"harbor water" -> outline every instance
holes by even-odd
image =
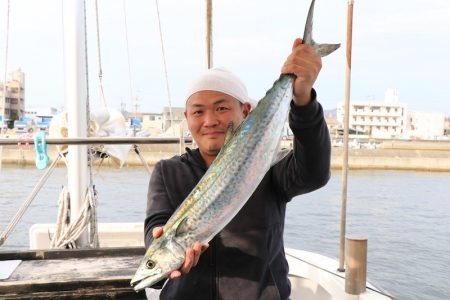
[[[347,234],[368,237],[368,277],[371,282],[399,299],[450,299],[450,172],[374,171],[360,171],[349,171],[347,210]],[[339,235],[341,208],[341,173],[334,170],[327,186],[317,191],[295,198],[288,206],[285,233],[285,246],[316,252],[336,259],[339,255]],[[142,222],[144,218],[149,175],[144,168],[103,168],[92,170],[93,181],[99,194],[98,222]],[[63,185],[67,185],[66,168],[56,168],[0,251],[28,249],[28,230],[33,223],[54,223],[56,219],[59,194]],[[33,168],[3,165],[0,174],[0,231],[4,230],[9,221],[44,173]]]

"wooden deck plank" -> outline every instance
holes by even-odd
[[[130,286],[130,281],[136,270],[142,258],[144,248],[134,249],[123,248],[119,249],[58,250],[28,251],[0,253],[0,259],[22,259],[22,261],[7,279],[0,280],[0,294],[2,299],[25,299],[29,298],[38,299],[70,299],[145,299],[145,293],[135,293]]]

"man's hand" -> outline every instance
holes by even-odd
[[[320,55],[309,45],[303,44],[301,39],[297,38],[294,42],[291,53],[284,64],[281,71],[284,74],[293,74],[297,77],[294,83],[294,90],[293,99],[296,105],[300,106],[307,105],[311,100],[311,94],[312,88],[322,67],[322,63]]]
[[[187,247],[185,255],[185,260],[182,266],[177,270],[172,271],[169,275],[169,279],[174,279],[180,276],[189,272],[191,268],[196,266],[199,260],[200,255],[209,247],[209,244],[200,244],[200,242],[196,241],[191,249]],[[155,239],[161,236],[163,232],[163,227],[155,227],[152,231],[153,238]]]

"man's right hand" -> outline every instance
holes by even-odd
[[[209,246],[209,244],[202,244],[196,240],[192,248],[186,248],[185,256],[185,260],[181,267],[177,270],[172,271],[169,275],[169,279],[174,279],[180,276],[189,272],[191,268],[196,266],[199,260],[200,256]],[[154,239],[155,239],[161,236],[163,232],[163,227],[155,227],[152,231],[152,235]]]

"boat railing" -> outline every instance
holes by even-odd
[[[174,137],[87,137],[85,138],[46,138],[45,140],[46,144],[51,145],[82,145],[105,144],[177,144],[181,142],[190,143],[192,142],[192,137],[186,137],[182,138]],[[12,138],[0,138],[0,146],[11,145],[15,145],[26,142],[30,144],[35,144],[33,139],[28,140]]]
[[[192,143],[192,137],[177,138],[173,137],[120,137],[87,137],[85,138],[51,138],[45,139],[45,144],[56,145],[75,145],[116,144],[134,145],[134,151],[138,156],[149,174],[152,173],[147,162],[142,155],[137,144],[180,144],[180,147],[186,143]],[[60,158],[64,156],[64,154],[58,152],[58,156],[53,160],[52,164],[48,167],[30,194],[22,204],[5,229],[0,235],[0,248],[12,232],[48,178],[57,164]],[[27,140],[11,138],[0,138],[0,146],[9,145],[16,145],[22,143],[34,144],[36,140],[32,139]]]

